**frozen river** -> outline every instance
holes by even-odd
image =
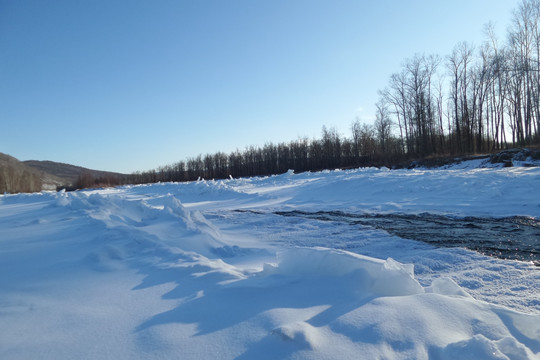
[[[320,211],[316,212],[294,211],[275,213],[279,215],[309,218],[323,221],[342,222],[355,226],[361,231],[370,228],[380,229],[402,238],[421,241],[441,247],[462,247],[499,258],[534,262],[536,266],[540,266],[540,221],[536,218],[516,216],[499,218],[469,217],[460,218],[426,213],[416,215],[404,214],[357,214],[338,211]]]

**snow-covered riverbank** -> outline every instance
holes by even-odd
[[[370,169],[282,175],[273,177],[125,187],[81,192],[0,196],[0,358],[5,359],[52,358],[112,358],[130,359],[175,358],[190,359],[213,358],[229,359],[336,358],[440,358],[532,359],[540,356],[540,271],[530,263],[500,260],[461,248],[445,249],[397,237],[380,230],[347,224],[275,215],[275,211],[346,211],[350,213],[429,213],[457,216],[527,216],[540,219],[540,168],[481,168],[471,161],[454,168],[433,170],[402,170]]]

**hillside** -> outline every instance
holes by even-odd
[[[79,177],[84,174],[88,174],[95,178],[120,177],[124,176],[123,174],[111,172],[90,169],[78,166],[62,163],[50,161],[44,161],[31,160],[22,162],[26,165],[32,168],[45,173],[51,174],[63,180],[63,185],[70,186],[75,185]]]
[[[75,186],[78,180],[81,175],[88,175],[94,179],[105,179],[125,177],[125,175],[117,173],[90,169],[78,166],[50,161],[39,161],[35,160],[21,161],[7,154],[0,153],[0,193],[38,192],[44,190],[55,190],[61,187],[71,188]]]
[[[17,159],[7,154],[0,153],[0,193],[34,192],[44,190],[51,190],[56,189],[56,186],[62,184],[62,180],[52,175],[44,173],[21,162]]]

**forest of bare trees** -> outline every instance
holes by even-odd
[[[0,194],[6,193],[29,192],[36,192],[42,190],[42,182],[39,173],[23,165],[16,159],[6,154],[0,153]]]
[[[192,158],[154,170],[135,174],[131,180],[138,183],[162,181],[183,181],[278,174],[291,169],[297,172],[351,167],[393,165],[407,160],[432,156],[459,155],[490,152],[510,147],[540,144],[540,0],[523,0],[513,14],[506,41],[502,42],[496,37],[492,23],[485,26],[485,42],[477,46],[464,42],[457,44],[450,55],[416,55],[404,61],[401,69],[390,76],[387,87],[379,91],[374,124],[368,124],[356,119],[351,125],[349,136],[343,136],[334,128],[323,127],[320,139],[300,138],[294,141],[276,144],[268,143],[261,147],[252,146],[227,154],[220,152]]]
[[[26,171],[22,171],[14,167],[2,167],[0,170],[0,194],[7,193],[5,192],[12,193],[24,192],[28,193],[33,192],[38,192],[42,190],[42,183],[40,177],[33,173]]]
[[[539,142],[540,115],[540,31],[539,27],[540,13],[540,0],[523,0],[514,12],[505,43],[501,44],[494,34],[493,24],[486,25],[486,42],[476,47],[466,42],[458,43],[447,57],[417,55],[405,61],[401,71],[392,75],[388,85],[380,94],[382,104],[391,110],[393,122],[398,128],[398,137],[405,154],[419,156],[448,153],[457,154],[491,151],[508,146],[520,146],[531,145]]]
[[[348,167],[366,166],[383,160],[376,151],[376,146],[373,131],[368,127],[357,124],[353,125],[359,127],[356,141],[340,137],[337,131],[333,128],[329,129],[323,128],[321,139],[311,140],[303,138],[287,143],[272,144],[268,143],[261,147],[251,146],[242,151],[237,151],[227,154],[221,152],[196,157],[154,170],[146,172],[134,174],[132,180],[137,183],[149,183],[159,181],[189,181],[201,178],[208,179],[218,179],[232,177],[244,177],[269,175],[283,173],[291,169],[297,172],[310,171]]]

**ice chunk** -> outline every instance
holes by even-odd
[[[445,277],[443,278],[438,278],[433,281],[431,286],[427,287],[425,290],[429,293],[435,293],[443,295],[455,296],[472,297],[468,293],[461,288],[456,282],[449,278]]]

